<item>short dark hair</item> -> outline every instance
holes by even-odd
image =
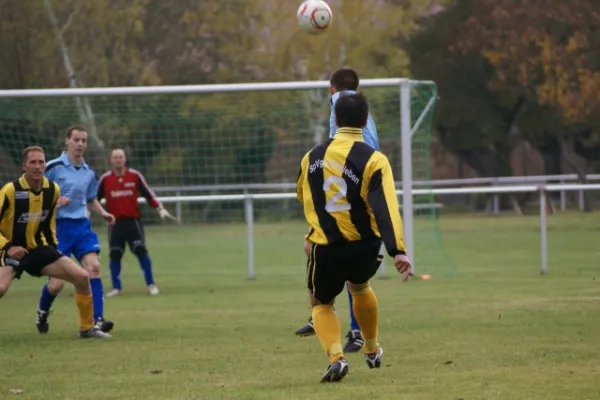
[[[340,128],[344,127],[361,128],[366,125],[369,113],[369,105],[366,97],[361,93],[354,93],[350,94],[341,94],[335,105],[335,115],[337,124]]]
[[[28,157],[29,153],[34,152],[40,152],[45,155],[45,152],[43,148],[39,146],[29,146],[24,149],[22,155],[22,162],[25,163],[28,159]]]
[[[330,85],[334,87],[336,91],[343,91],[347,90],[356,91],[359,85],[359,77],[356,71],[350,68],[340,68],[331,75],[330,81]]]
[[[86,128],[82,125],[71,125],[67,130],[66,134],[66,138],[71,138],[73,131],[80,131],[87,132]]]

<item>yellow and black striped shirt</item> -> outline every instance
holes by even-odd
[[[324,245],[329,244],[381,238],[390,256],[405,253],[403,238],[402,224],[391,166],[386,156],[362,142],[362,130],[353,128],[339,128],[332,139],[313,148],[302,160],[297,185],[297,199],[304,204],[305,217],[311,229],[306,238],[313,243]]]
[[[56,214],[57,200],[60,194],[60,189],[56,183],[44,178],[42,188],[39,192],[34,191],[27,182],[23,175],[18,180],[6,184],[0,191],[0,250],[6,250],[11,246],[20,246],[30,250],[43,245],[57,246],[58,242],[56,234]]]

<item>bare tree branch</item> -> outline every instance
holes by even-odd
[[[71,12],[66,22],[60,30],[58,34],[62,37],[66,31],[70,26],[75,16],[77,16],[80,12],[83,6],[84,2],[84,0],[79,0],[77,7],[73,12]]]

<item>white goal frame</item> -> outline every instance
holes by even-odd
[[[236,92],[281,91],[321,89],[329,89],[330,81],[297,81],[290,82],[249,83],[196,85],[92,88],[0,90],[0,98],[57,97],[123,96],[171,94],[199,94]],[[406,251],[413,264],[413,273],[415,268],[413,204],[412,142],[412,136],[435,104],[437,97],[436,90],[413,125],[411,118],[411,88],[418,85],[435,85],[434,81],[419,81],[406,78],[386,78],[382,79],[365,79],[360,82],[361,88],[384,87],[398,87],[399,101],[399,122],[401,135],[400,139],[401,143],[402,187],[401,191],[404,237]],[[247,218],[249,233],[248,241],[249,277],[254,279],[253,217]],[[251,211],[252,203],[247,206],[247,213],[249,206]]]

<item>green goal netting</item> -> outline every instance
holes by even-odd
[[[189,201],[195,196],[253,193],[294,193],[299,164],[304,153],[317,143],[328,139],[330,103],[328,89],[301,89],[291,90],[153,94],[150,87],[144,94],[91,95],[83,97],[34,95],[23,97],[0,97],[0,181],[9,181],[20,173],[20,158],[23,147],[40,144],[47,150],[48,159],[57,157],[63,149],[65,131],[71,124],[84,124],[88,130],[88,148],[85,159],[100,175],[108,169],[110,151],[115,148],[124,148],[130,166],[142,172],[159,197],[178,196],[187,201],[165,204],[185,225],[222,226],[226,224],[244,224],[244,201]],[[454,267],[444,248],[438,224],[438,208],[433,195],[414,195],[414,236],[415,256],[419,272],[443,273],[454,272]],[[411,122],[418,125],[413,137],[412,160],[415,189],[427,189],[431,180],[430,149],[433,109],[437,94],[435,84],[414,84],[411,90]],[[362,88],[371,102],[371,109],[379,132],[381,149],[392,162],[397,183],[402,179],[399,86]],[[281,235],[303,233],[305,229],[301,206],[290,197],[282,199],[256,200],[254,204],[254,223],[259,236],[261,224],[292,228]],[[146,222],[150,224],[157,221],[155,214],[142,205]]]

